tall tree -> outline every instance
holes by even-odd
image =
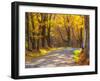
[[[42,20],[42,33],[41,31],[42,37],[42,47],[43,47],[47,46],[45,45],[46,41],[46,25],[47,15],[42,13],[41,12]]]
[[[84,50],[86,55],[89,57],[89,16],[84,16],[85,18],[85,34],[86,32],[85,41],[85,46]]]
[[[36,49],[39,50],[40,49],[40,45],[41,33],[41,24],[42,24],[41,20],[41,16],[38,12],[38,14],[36,14],[36,16],[38,23],[38,31],[36,33]]]
[[[64,21],[64,26],[67,34],[67,38],[66,42],[67,40],[67,45],[70,46],[71,39],[71,35],[70,32],[71,34],[71,29],[69,25],[70,21],[70,15],[66,16],[65,14],[64,18],[65,16]],[[66,23],[67,21],[67,25],[66,27]]]
[[[51,20],[52,14],[47,14],[48,18],[47,21],[48,21],[47,34],[47,43],[50,48],[51,46],[51,38],[50,40],[51,36],[51,33],[50,35],[51,29]]]
[[[34,17],[33,13],[30,13],[31,21],[32,29],[32,31],[33,29],[31,38],[32,40],[32,49],[35,49],[36,47],[35,43],[36,44],[35,36],[34,38],[35,34],[35,30],[34,32],[35,28],[34,23]]]
[[[80,28],[80,43],[79,41],[81,49],[83,45],[83,37],[82,32],[83,34],[82,30],[83,32],[83,28]]]
[[[32,50],[31,44],[30,31],[30,24],[29,26],[30,16],[29,18],[30,14],[31,13],[26,13],[26,22],[25,20],[26,24],[25,27],[26,25],[25,29],[26,27],[26,37],[25,35],[27,42],[26,40],[27,44],[28,51]]]

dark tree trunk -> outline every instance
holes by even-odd
[[[70,37],[71,37],[70,32],[70,27],[68,27],[67,36],[68,34],[68,46],[70,46],[70,40],[71,42]]]
[[[28,49],[27,47],[28,51],[32,50],[31,43],[30,33],[29,28],[29,15],[31,14],[27,13],[26,14],[26,36],[25,36],[27,40],[28,45]]]
[[[41,27],[42,22],[43,21],[39,20],[39,15],[38,17],[39,14],[37,14],[37,19],[39,23],[38,27],[39,25],[38,32],[36,34],[37,38],[36,43],[36,48],[38,52],[41,46],[40,41],[41,41],[41,37],[39,36],[41,36],[41,32],[42,26]],[[42,14],[40,14],[41,18],[42,18]]]
[[[39,37],[37,40],[37,47],[36,48],[38,52],[40,48],[39,45],[40,47],[39,41]]]
[[[28,13],[26,13],[26,17],[25,22],[26,26],[25,24],[25,33],[26,31],[25,36],[25,42],[26,40],[28,45],[27,49],[29,50],[29,36],[28,25],[29,27],[28,23],[29,25],[28,20]]]
[[[86,55],[89,57],[89,16],[85,16],[85,30],[86,34],[85,38],[86,36],[85,42],[85,46],[84,50]]]
[[[45,25],[42,27],[42,47],[45,47],[45,41],[46,43],[45,38],[46,29]]]
[[[35,36],[35,32],[33,31],[32,34],[32,49],[35,49],[36,47],[35,43],[36,43],[34,36]],[[33,30],[34,30],[35,29],[34,25],[34,21],[33,18],[34,18],[32,14],[33,13],[30,14],[31,18],[31,22]]]
[[[42,37],[41,41],[42,43],[42,47],[44,48],[46,45],[46,24],[45,24],[47,20],[47,15],[45,14],[41,14],[42,18],[42,24],[43,24],[41,28],[42,28],[42,33],[41,31]]]
[[[51,47],[51,45],[50,34],[51,27],[48,27],[48,33],[47,42],[49,47]]]
[[[71,34],[72,32],[71,44],[72,47],[76,47],[77,42],[76,44],[76,38],[74,28],[72,26],[71,31],[72,29]]]
[[[80,46],[82,49],[83,45],[83,40],[82,31],[82,27],[80,30]]]
[[[51,28],[51,24],[48,22],[48,24],[47,31],[48,29],[47,34],[47,43],[50,48],[51,46],[51,37],[50,39],[51,35],[50,36]],[[51,21],[51,16],[53,15],[48,16],[47,14],[48,18],[47,17],[48,20],[47,21]]]

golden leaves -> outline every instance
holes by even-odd
[[[79,29],[84,27],[84,17],[80,15],[75,15],[73,18],[73,23],[74,27],[80,28]]]

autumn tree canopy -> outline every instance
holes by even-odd
[[[26,20],[26,26],[25,24],[26,31],[25,29],[26,33],[26,43],[25,43],[27,51],[28,50],[34,50],[34,49],[38,51],[40,48],[57,47],[72,47],[81,48],[86,46],[85,43],[89,36],[86,36],[86,25],[85,21],[87,21],[89,20],[85,18],[89,17],[85,15],[66,14],[60,14],[44,13],[40,13],[26,12],[25,16]]]

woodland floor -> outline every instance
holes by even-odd
[[[79,64],[76,64],[73,58],[73,52],[74,50],[78,50],[81,48],[63,48],[59,49],[48,52],[49,53],[45,55],[37,58],[31,58],[30,62],[29,60],[25,62],[25,67],[28,68],[36,68],[39,67],[37,68],[42,67],[57,67],[72,66],[76,66]]]

